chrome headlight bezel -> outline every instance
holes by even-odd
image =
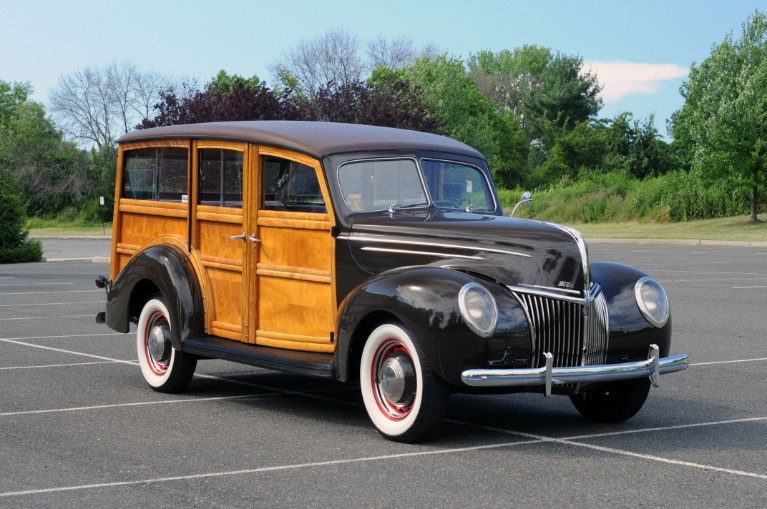
[[[670,306],[667,295],[665,291],[658,281],[651,277],[642,277],[635,283],[635,297],[639,308],[646,320],[655,327],[660,328],[665,326],[670,316]]]
[[[495,299],[489,290],[480,284],[475,282],[464,284],[458,295],[458,302],[462,317],[469,328],[476,334],[485,338],[490,337],[495,331],[498,324],[499,314],[497,304]]]

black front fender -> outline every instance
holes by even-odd
[[[638,280],[649,275],[639,270],[622,264],[607,262],[592,262],[591,267],[592,280],[600,284],[604,292],[608,307],[610,330],[608,362],[613,363],[646,359],[650,344],[658,344],[661,357],[668,357],[670,349],[672,325],[670,316],[664,327],[658,328],[650,324],[640,311],[635,295],[635,286]]]
[[[128,333],[131,319],[135,319],[146,301],[156,292],[162,293],[170,314],[173,347],[181,349],[182,339],[204,331],[204,308],[201,289],[194,270],[186,253],[172,245],[160,245],[147,248],[133,256],[116,278],[107,298],[106,311],[106,325],[119,332]]]
[[[442,378],[455,385],[461,385],[460,372],[467,365],[483,365],[489,354],[496,355],[496,350],[502,353],[507,343],[504,337],[483,338],[472,332],[464,322],[458,303],[458,295],[463,286],[472,282],[479,282],[487,287],[494,287],[491,283],[479,281],[464,273],[447,268],[418,266],[396,269],[383,273],[351,292],[341,305],[338,324],[338,343],[336,351],[336,361],[339,379],[347,381],[356,375],[360,353],[366,339],[376,326],[387,321],[396,320],[405,325],[421,348],[430,367]]]

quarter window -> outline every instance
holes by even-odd
[[[122,198],[146,200],[176,202],[186,202],[188,195],[188,152],[186,148],[166,148],[148,148],[131,150],[126,152],[124,158],[124,172],[122,191]]]

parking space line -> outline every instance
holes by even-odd
[[[756,362],[767,361],[767,357],[763,358],[742,359],[719,361],[701,362],[691,363],[690,366],[703,366],[723,364],[743,363],[748,362]]]
[[[34,283],[4,283],[0,284],[0,288],[12,286],[48,286],[73,285],[77,283],[73,282],[36,282]]]
[[[55,364],[44,365],[26,366],[20,366],[0,367],[0,371],[7,370],[16,370],[39,369],[55,368],[64,367],[70,367],[91,365],[102,364],[112,364],[116,361],[104,361],[85,362],[77,363]]]
[[[94,289],[92,290],[73,290],[51,291],[39,292],[7,293],[0,293],[0,296],[15,295],[23,295],[44,294],[48,295],[49,294],[68,293],[66,294],[75,293],[82,293],[105,292],[101,289]]]
[[[51,317],[12,317],[10,318],[0,318],[0,321],[29,320],[39,320],[48,319]],[[86,315],[73,315],[59,316],[55,317],[56,319],[69,318],[76,318],[93,317],[93,314],[88,314]]]
[[[25,307],[48,306],[59,305],[82,304],[104,304],[104,301],[75,301],[73,302],[64,302],[42,303],[29,304],[25,303],[1,304],[0,303],[0,307]]]

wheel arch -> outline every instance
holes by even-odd
[[[359,373],[359,362],[364,344],[370,334],[380,324],[395,321],[405,326],[423,351],[427,362],[434,372],[444,379],[453,378],[444,373],[439,352],[440,337],[446,332],[464,334],[480,343],[485,340],[473,334],[463,322],[458,303],[458,293],[464,285],[475,280],[464,273],[445,268],[425,266],[400,268],[383,273],[352,291],[341,304],[338,321],[338,342],[336,353],[337,378],[343,382],[355,379]]]
[[[174,347],[180,350],[183,339],[191,335],[204,332],[204,302],[202,290],[189,256],[184,251],[173,245],[154,245],[137,253],[125,266],[115,280],[107,298],[106,313],[106,322],[109,327],[119,332],[128,332],[130,322],[138,317],[144,304],[155,294],[160,293],[163,297],[170,313],[171,329],[171,339]]]

